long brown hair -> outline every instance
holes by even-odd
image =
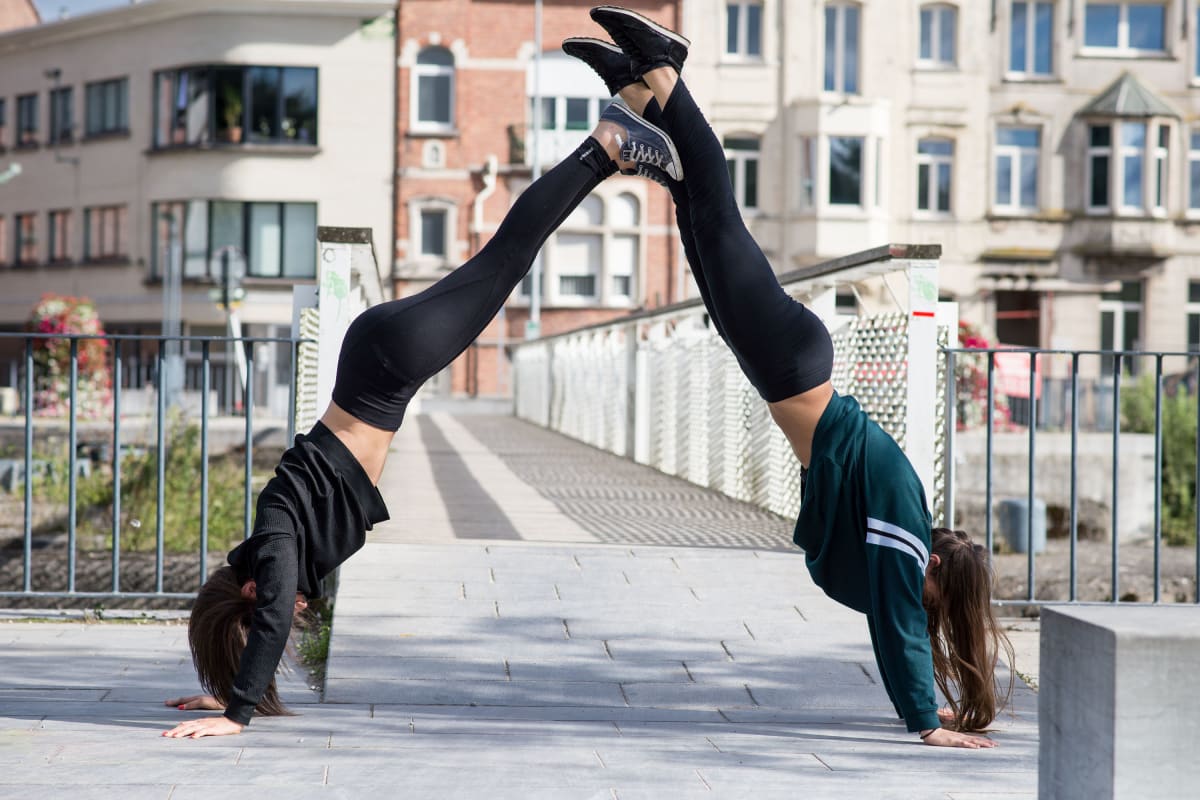
[[[214,571],[200,589],[191,611],[188,628],[188,638],[194,664],[201,686],[223,705],[228,705],[242,653],[245,648],[256,603],[242,595],[242,585],[232,567],[224,566]],[[274,676],[255,710],[261,715],[274,716],[291,714],[279,698]]]
[[[925,592],[925,602],[936,684],[949,702],[955,717],[953,727],[962,731],[980,731],[986,728],[1010,699],[1014,683],[1010,669],[1007,689],[1001,687],[995,675],[1001,649],[1012,666],[1014,654],[1012,645],[998,624],[991,605],[993,575],[986,548],[973,542],[965,532],[936,527],[932,532],[932,553],[940,557],[940,565],[928,567],[937,592]]]

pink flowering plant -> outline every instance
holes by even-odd
[[[70,411],[71,340],[67,338],[36,338],[34,342],[35,384],[34,413],[45,416],[66,416]],[[75,413],[82,418],[107,415],[111,401],[111,372],[108,356],[108,341],[97,339],[79,339],[77,355],[78,375]],[[34,308],[27,326],[28,331],[43,334],[62,334],[103,335],[104,331],[94,305],[90,299],[46,293]]]
[[[956,357],[955,380],[957,404],[957,429],[964,430],[986,426],[988,369],[986,352],[960,353]],[[959,348],[986,350],[998,346],[985,336],[980,327],[961,319],[959,325]],[[1010,427],[1011,421],[1007,398],[995,387],[993,394],[994,412],[994,421],[997,428],[1004,429]]]

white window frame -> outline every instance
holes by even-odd
[[[958,44],[958,7],[948,3],[928,3],[920,6],[918,10],[917,66],[927,69],[952,70],[957,68]],[[948,59],[941,51],[942,29],[949,15],[952,28],[952,46],[954,51]],[[924,23],[926,11],[930,16],[930,32],[931,53],[928,58],[921,56],[921,44],[924,38]]]
[[[1111,120],[1105,123],[1090,123],[1086,126],[1087,130],[1087,144],[1085,168],[1087,177],[1086,186],[1085,206],[1090,213],[1108,213],[1113,207],[1113,190],[1117,168],[1115,164],[1116,156],[1116,150],[1113,145],[1115,120]],[[1094,194],[1094,186],[1095,178],[1092,165],[1094,158],[1102,155],[1108,157],[1107,196],[1107,202],[1102,205],[1094,205],[1092,201]],[[1108,127],[1110,142],[1105,146],[1091,145],[1091,132],[1094,127]]]
[[[1118,190],[1118,212],[1124,214],[1140,214],[1146,212],[1150,194],[1148,166],[1150,162],[1148,155],[1149,143],[1155,130],[1148,120],[1144,122],[1128,122],[1124,120],[1117,120],[1113,126],[1122,132],[1115,144],[1115,158],[1118,167],[1112,186]],[[1127,204],[1125,196],[1125,176],[1126,158],[1136,157],[1140,160],[1142,178],[1140,190],[1140,205]],[[1126,144],[1124,133],[1128,125],[1144,125],[1143,142],[1141,148]],[[1118,175],[1121,180],[1115,180]]]
[[[633,307],[640,301],[641,284],[639,267],[644,261],[645,255],[644,251],[646,238],[642,229],[646,218],[646,202],[645,198],[631,191],[622,191],[606,202],[605,219],[609,221],[604,227],[602,262],[603,275],[602,280],[601,303],[608,307]],[[629,268],[628,273],[623,271],[619,273],[612,267],[615,254],[614,240],[622,237],[634,239],[635,261]],[[609,205],[618,201],[625,194],[637,204],[637,217],[632,225],[617,226],[611,222],[613,217]],[[630,290],[627,294],[618,293],[615,289],[615,278],[629,276]]]
[[[724,147],[725,154],[727,163],[732,162],[733,170],[733,188],[740,209],[744,212],[755,212],[759,210],[758,197],[761,193],[761,156],[762,150],[760,137],[753,134],[731,134],[724,137],[723,142],[729,139],[748,140],[754,140],[757,146],[755,150]],[[755,164],[756,172],[756,201],[753,205],[746,203],[746,176],[747,166],[752,160]]]
[[[826,63],[830,57],[826,47],[829,32],[825,31],[822,41],[823,54],[822,62],[822,87],[825,92],[839,94],[860,95],[862,91],[863,72],[862,67],[862,19],[864,10],[862,4],[841,0],[830,0],[822,6],[822,21],[826,19],[826,10],[831,9],[835,11],[834,54],[834,87],[824,86],[824,71]],[[857,60],[855,72],[856,85],[850,91],[846,87],[846,52],[847,30],[846,18],[849,8],[857,11],[857,26],[855,31]]]
[[[414,62],[411,68],[410,85],[410,128],[415,132],[453,132],[456,128],[456,119],[457,65],[423,64]],[[420,110],[420,77],[436,77],[438,76],[449,76],[449,120],[445,122],[437,121],[424,121],[419,118]],[[427,45],[422,51],[430,49],[445,49],[453,55],[452,51],[439,45]]]
[[[798,209],[806,211],[814,210],[818,203],[820,180],[819,181],[818,137],[809,134],[799,136],[798,147],[798,161],[800,168],[797,202]]]
[[[1169,52],[1171,43],[1169,35],[1170,25],[1170,3],[1163,0],[1104,0],[1104,2],[1084,0],[1082,9],[1081,30],[1081,53],[1085,55],[1102,55],[1108,57],[1129,57],[1160,56]],[[1129,47],[1129,10],[1131,6],[1158,6],[1163,8],[1163,49],[1148,50]],[[1116,47],[1086,44],[1086,23],[1087,7],[1094,4],[1099,5],[1119,5],[1118,40]]]
[[[869,205],[869,190],[867,178],[868,172],[868,163],[867,154],[871,138],[864,134],[831,134],[825,138],[824,144],[825,164],[826,168],[823,172],[825,179],[822,187],[824,191],[821,196],[825,207],[831,209],[850,210],[866,210]],[[857,203],[835,203],[832,199],[832,172],[833,168],[832,139],[856,139],[861,143],[860,152],[859,181],[859,197]]]
[[[1192,201],[1193,193],[1200,200],[1200,125],[1192,127],[1189,133],[1188,140],[1187,162],[1188,166],[1188,197],[1186,203],[1187,215],[1193,217],[1200,217],[1200,202],[1193,206]]]
[[[1015,0],[1010,7],[1008,19],[1009,35],[1006,43],[1008,68],[1005,77],[1024,80],[1048,80],[1054,77],[1057,64],[1054,47],[1057,15],[1057,3],[1053,0]],[[1049,71],[1045,72],[1036,72],[1037,28],[1036,22],[1038,6],[1050,5],[1051,18],[1049,50],[1051,58]],[[1013,9],[1019,2],[1026,7],[1025,56],[1025,63],[1019,66],[1012,63]]]
[[[453,264],[456,260],[457,206],[454,201],[445,198],[423,197],[409,200],[409,241],[408,262],[436,265]],[[422,216],[423,211],[440,211],[446,213],[445,256],[440,256],[422,253],[424,244],[423,239]]]
[[[1192,300],[1192,290],[1193,286],[1200,286],[1200,280],[1192,279],[1188,281],[1187,298],[1185,305],[1185,344],[1190,352],[1195,352],[1190,349],[1193,343],[1191,340],[1191,334],[1192,320],[1196,318],[1200,318],[1200,303]]]
[[[917,197],[914,207],[914,215],[921,217],[947,217],[953,215],[954,203],[954,167],[955,141],[951,137],[932,135],[918,138],[915,158]],[[943,165],[949,168],[947,194],[949,199],[946,210],[937,208],[937,200],[939,195],[940,169]],[[949,154],[920,153],[920,144],[927,141],[948,142],[952,148]],[[927,208],[920,208],[921,199],[919,189],[920,184],[919,175],[922,167],[927,168],[929,175],[926,202]]]
[[[1041,205],[1041,168],[1042,164],[1041,151],[1041,128],[1035,126],[1019,125],[998,125],[997,130],[997,141],[993,163],[994,175],[998,177],[1000,157],[1008,157],[1011,163],[1009,192],[1012,202],[1005,204],[1000,203],[994,192],[997,187],[993,182],[992,206],[994,211],[1006,214],[1029,214],[1037,212]],[[1037,175],[1035,181],[1035,203],[1031,206],[1022,204],[1021,179],[1025,162],[1030,158],[1034,159],[1037,165]],[[1000,129],[1034,130],[1038,135],[1038,143],[1034,146],[1006,145],[998,144]]]
[[[1132,352],[1124,349],[1125,331],[1125,318],[1127,312],[1136,312],[1138,328],[1134,345],[1134,351],[1141,350],[1144,344],[1145,318],[1145,284],[1142,284],[1142,301],[1132,301],[1120,299],[1109,299],[1101,297],[1098,308],[1101,333],[1104,314],[1109,313],[1113,314],[1113,340],[1111,350],[1123,353]],[[1122,358],[1122,373],[1126,375],[1137,375],[1137,358]],[[1106,356],[1101,356],[1101,375],[1112,378],[1111,363]],[[1104,347],[1104,342],[1100,338],[1099,345],[1101,350],[1110,349]]]
[[[765,46],[764,28],[765,10],[764,3],[759,0],[726,0],[725,7],[726,11],[723,28],[725,33],[722,60],[730,62],[762,62],[764,58],[763,50]],[[759,11],[759,26],[758,37],[760,53],[755,54],[748,53],[749,29],[747,22],[749,15],[749,10],[751,6],[757,7]],[[732,52],[728,48],[729,37],[728,24],[729,16],[728,9],[737,6],[739,23],[737,33],[736,49]]]

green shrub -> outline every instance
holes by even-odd
[[[171,426],[167,444],[164,480],[164,548],[170,552],[198,552],[200,539],[201,456],[199,426],[176,423]],[[156,547],[157,527],[158,456],[154,447],[145,452],[123,456],[121,470],[121,550],[152,550]],[[244,537],[244,460],[238,453],[209,457],[208,488],[208,540],[210,551],[217,552],[232,547]],[[92,535],[105,542],[104,547],[111,547],[113,503],[113,483],[110,469],[102,468],[78,480],[76,486],[77,531],[81,535]],[[41,499],[66,505],[68,498],[67,461],[61,456],[53,460],[49,476],[36,484]]]
[[[1195,518],[1197,408],[1196,397],[1179,387],[1170,392],[1164,391],[1162,398],[1162,524],[1164,540],[1171,545],[1187,545],[1195,542]],[[1145,375],[1133,386],[1121,389],[1122,429],[1139,433],[1153,433],[1155,421],[1155,378]]]

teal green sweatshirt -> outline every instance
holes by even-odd
[[[831,598],[866,615],[875,653],[887,694],[910,732],[939,727],[931,651],[922,599],[931,538],[931,519],[921,482],[898,444],[867,416],[853,397],[834,394],[816,429],[793,541],[806,552],[806,562],[815,583]]]

